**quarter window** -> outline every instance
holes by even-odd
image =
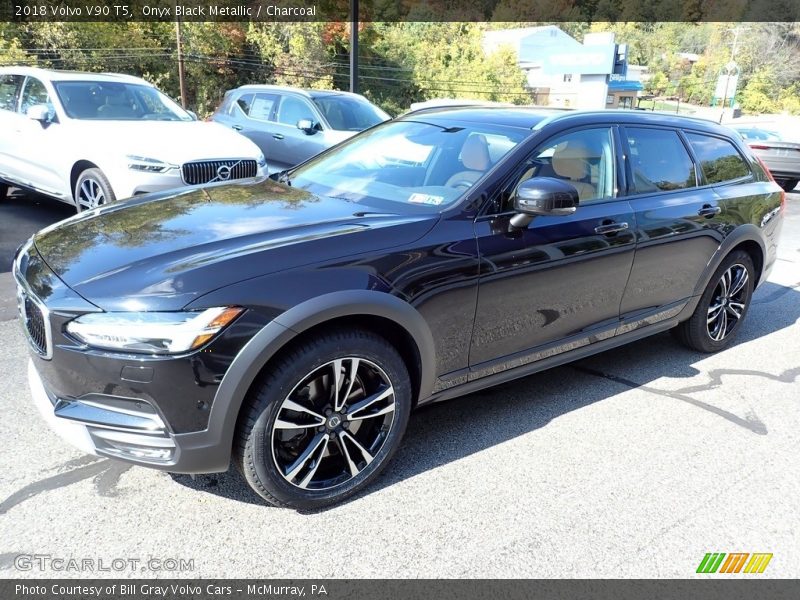
[[[12,111],[15,111],[20,87],[23,77],[18,75],[2,75],[0,78],[0,109]]]
[[[46,104],[52,111],[52,105],[50,101],[49,95],[43,83],[37,79],[29,77],[25,84],[22,96],[20,111],[24,115],[30,107],[40,104]]]
[[[695,166],[677,132],[673,130],[629,127],[625,129],[630,152],[630,164],[633,177],[633,187],[635,192],[642,193],[665,191],[695,187],[697,183]]]
[[[724,139],[698,134],[688,133],[687,137],[696,155],[705,176],[707,183],[712,184],[733,180],[749,175],[750,171],[740,154],[732,143]]]

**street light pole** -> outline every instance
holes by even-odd
[[[722,101],[722,109],[719,121],[721,124],[724,117],[731,74],[738,69],[736,64],[734,58],[738,49],[738,39],[740,34],[750,28],[748,27],[736,26],[738,27],[726,29],[735,35],[733,41],[731,48],[731,57],[729,62],[725,67],[725,73],[726,75],[724,91]]]

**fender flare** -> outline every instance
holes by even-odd
[[[416,344],[420,359],[420,383],[419,398],[425,398],[432,393],[435,377],[435,347],[433,337],[427,324],[419,312],[406,302],[387,293],[367,290],[354,290],[328,293],[305,301],[286,311],[265,326],[243,347],[227,370],[215,395],[206,431],[185,435],[183,442],[190,446],[201,447],[215,456],[207,456],[205,462],[214,466],[213,471],[225,470],[230,462],[236,424],[241,407],[253,382],[265,364],[296,336],[313,327],[339,317],[364,315],[377,316],[389,319],[404,329]]]
[[[678,316],[680,321],[690,318],[699,302],[700,298],[708,285],[714,273],[719,267],[723,260],[729,255],[733,248],[744,242],[753,242],[759,245],[762,255],[761,272],[757,276],[759,286],[763,281],[763,274],[767,266],[767,252],[760,229],[751,223],[740,226],[728,235],[725,238],[709,261],[698,280],[692,296],[687,304]]]

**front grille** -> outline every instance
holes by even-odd
[[[195,185],[221,181],[229,181],[247,178],[254,178],[257,174],[257,162],[253,160],[218,160],[198,161],[182,164],[182,176],[185,183],[189,185]]]
[[[43,312],[39,305],[30,298],[26,292],[21,291],[20,296],[22,318],[29,342],[35,351],[42,356],[49,357],[50,351],[49,342],[47,317]]]

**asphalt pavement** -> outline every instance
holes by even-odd
[[[82,455],[47,429],[29,401],[25,374],[27,355],[21,329],[15,321],[0,322],[0,447],[0,577],[116,576],[241,577],[427,577],[431,578],[494,577],[710,577],[694,573],[707,552],[766,552],[774,555],[762,577],[800,577],[800,380],[800,192],[789,197],[778,262],[768,282],[760,288],[734,347],[716,355],[704,355],[684,349],[668,333],[464,398],[431,407],[413,415],[402,449],[377,484],[346,504],[310,515],[264,506],[235,473],[199,477],[177,476]],[[95,572],[59,571],[51,562],[57,558],[93,561]],[[96,572],[117,559],[135,567]],[[27,556],[49,555],[43,570]]]

